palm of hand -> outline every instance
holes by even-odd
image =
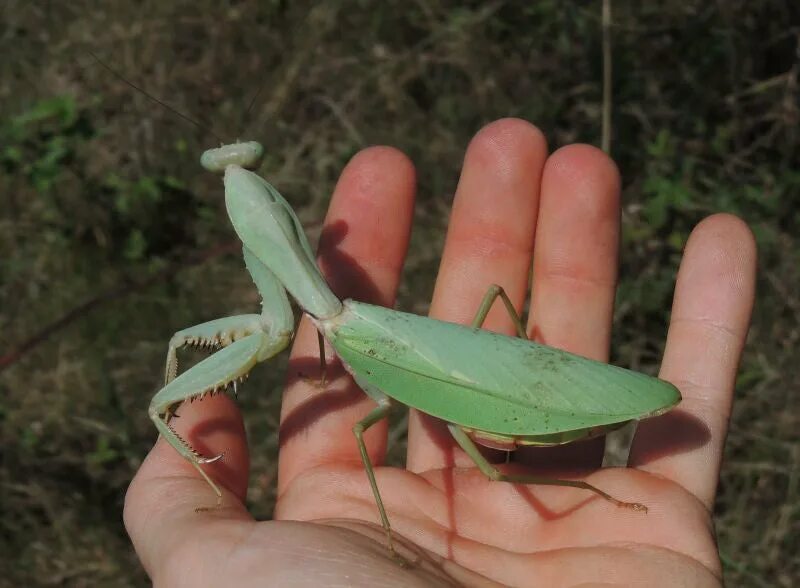
[[[621,585],[718,585],[718,581],[703,564],[711,566],[717,557],[708,512],[693,496],[675,484],[636,470],[612,469],[586,479],[623,497],[646,497],[650,511],[645,514],[616,507],[586,492],[558,487],[520,487],[488,480],[474,468],[447,468],[415,474],[402,469],[382,468],[377,475],[393,528],[405,537],[413,537],[414,544],[401,540],[398,551],[413,564],[405,570],[389,556],[383,531],[375,525],[376,509],[364,472],[356,463],[352,467],[320,466],[299,477],[285,492],[277,511],[282,518],[297,520],[327,520],[327,528],[300,527],[293,523],[284,532],[284,537],[296,537],[298,549],[314,540],[326,559],[317,581],[333,568],[359,570],[361,581],[353,585],[369,585],[368,577],[378,585],[447,585],[454,580],[460,585],[494,585],[490,578],[505,585],[572,586],[612,577]],[[308,585],[315,585],[310,573]]]
[[[642,425],[633,445],[631,463],[640,469],[606,469],[585,479],[620,499],[647,503],[649,514],[620,509],[585,491],[564,487],[518,486],[486,480],[455,447],[441,423],[414,412],[410,418],[407,469],[375,468],[401,555],[413,564],[403,568],[390,555],[351,429],[374,405],[344,377],[334,377],[322,391],[307,376],[296,377],[316,350],[316,336],[306,323],[298,332],[291,365],[295,375],[284,394],[276,521],[255,523],[243,507],[248,475],[247,450],[239,413],[225,396],[182,407],[178,425],[199,447],[226,448],[226,458],[207,469],[230,490],[221,509],[194,512],[209,502],[209,489],[188,464],[163,442],[158,443],[133,481],[126,502],[125,522],[143,563],[156,584],[174,586],[233,585],[240,586],[399,585],[532,585],[563,586],[609,582],[630,586],[719,585],[719,566],[710,516],[735,371],[752,304],[753,244],[747,228],[734,217],[716,216],[701,223],[688,244],[680,272],[661,377],[677,383],[685,398],[679,410]],[[486,127],[471,144],[465,160],[431,312],[438,319],[467,322],[489,283],[501,283],[519,308],[525,298],[531,259],[534,271],[530,332],[549,344],[601,360],[607,356],[615,285],[619,183],[613,163],[595,149],[573,145],[548,157],[541,133],[523,121],[503,120]],[[371,148],[356,156],[344,171],[333,198],[320,245],[321,266],[338,294],[391,305],[408,241],[414,186],[411,165],[393,149]],[[562,478],[599,465],[596,445],[589,443],[544,459],[526,450],[514,467],[549,473],[556,458]],[[385,424],[372,427],[365,438],[374,463],[382,463],[388,435]],[[486,327],[512,334],[510,322],[492,311]]]

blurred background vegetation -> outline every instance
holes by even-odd
[[[464,148],[481,125],[504,115],[526,118],[543,128],[553,148],[576,141],[599,144],[602,97],[600,1],[422,1],[260,2],[164,0],[113,2],[4,0],[0,13],[0,370],[0,586],[146,586],[122,527],[121,510],[126,485],[156,437],[145,408],[160,384],[167,340],[180,327],[253,308],[257,301],[224,211],[220,181],[199,169],[198,153],[217,141],[133,91],[90,58],[89,50],[179,110],[210,122],[222,138],[252,138],[263,142],[268,155],[260,171],[288,197],[315,238],[335,180],[349,157],[367,145],[386,142],[407,152],[419,168],[419,197],[413,241],[398,305],[407,311],[426,312]],[[624,180],[622,268],[616,316],[613,362],[654,373],[663,347],[675,276],[683,245],[695,223],[712,212],[729,211],[744,217],[758,237],[760,262],[757,306],[737,384],[737,397],[715,517],[727,582],[732,586],[795,586],[800,579],[798,340],[800,336],[800,183],[799,106],[800,7],[792,0],[616,2],[614,6],[614,154]],[[283,373],[276,364],[257,370],[241,398],[253,449],[250,506],[257,517],[270,516],[276,467],[277,398]],[[249,114],[246,107],[263,84]]]

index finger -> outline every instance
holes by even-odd
[[[388,147],[371,147],[360,152],[347,164],[336,187],[325,221],[318,254],[320,268],[337,296],[388,306],[393,305],[410,235],[415,189],[415,173],[411,161],[399,151]],[[374,408],[374,402],[356,386],[329,354],[325,386],[319,386],[319,352],[317,332],[308,320],[302,320],[290,358],[290,371],[281,411],[280,448],[278,491],[279,496],[298,475],[316,466],[328,463],[359,461],[359,450],[352,433],[352,426]],[[381,422],[371,428],[364,437],[375,463],[381,463],[386,446],[386,422]]]

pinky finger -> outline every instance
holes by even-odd
[[[677,409],[661,417],[642,423],[633,444],[630,461],[632,465],[673,480],[694,494],[710,509],[713,504],[732,404],[735,378],[750,319],[754,298],[756,259],[755,241],[747,225],[734,215],[718,214],[705,219],[693,231],[686,246],[678,275],[667,342],[660,377],[673,383],[681,390],[683,400]],[[665,454],[662,449],[671,446],[684,449]]]

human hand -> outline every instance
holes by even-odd
[[[755,249],[750,231],[737,218],[718,214],[699,224],[688,241],[679,274],[661,376],[680,387],[684,401],[672,413],[641,423],[631,453],[631,469],[603,469],[582,477],[615,497],[648,505],[648,514],[619,509],[584,490],[489,482],[462,453],[439,421],[414,412],[410,415],[407,468],[376,467],[378,483],[403,556],[414,564],[405,569],[389,556],[351,427],[375,406],[330,359],[326,388],[320,389],[305,366],[316,363],[317,337],[304,320],[294,346],[282,411],[278,498],[274,521],[255,522],[243,506],[249,467],[240,411],[223,395],[182,406],[176,427],[190,441],[226,458],[205,468],[226,490],[221,508],[197,513],[215,497],[191,465],[160,439],[132,482],[126,500],[125,523],[145,568],[157,586],[350,586],[523,585],[569,586],[597,581],[629,586],[720,586],[720,566],[710,520],[737,367],[753,300]],[[607,361],[615,287],[619,223],[619,178],[614,164],[595,148],[573,144],[548,156],[543,136],[533,126],[518,120],[500,120],[485,127],[472,141],[465,157],[431,309],[433,318],[468,323],[489,284],[501,284],[519,309],[525,300],[531,262],[535,272],[528,334],[546,344]],[[414,192],[414,170],[406,158],[393,149],[377,147],[364,150],[347,165],[334,193],[320,244],[320,265],[337,295],[392,306],[409,238]],[[601,446],[591,441],[553,450],[520,450],[513,466],[562,477],[598,467]],[[373,462],[380,465],[386,450],[387,425],[379,422],[365,435]],[[484,327],[508,334],[515,332],[502,308],[491,311]]]

